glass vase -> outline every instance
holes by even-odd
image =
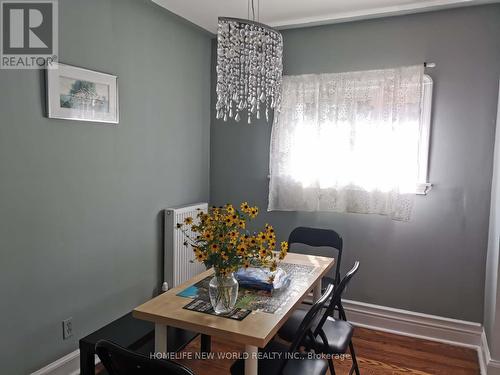
[[[226,276],[217,275],[212,278],[209,284],[209,295],[212,306],[216,314],[227,314],[233,310],[238,296],[238,282],[234,276],[234,272]]]

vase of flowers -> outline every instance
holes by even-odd
[[[239,286],[238,282],[234,276],[234,272],[226,276],[218,275],[220,276],[215,276],[210,280],[209,287],[209,295],[212,306],[216,314],[226,314],[233,310],[237,300]]]
[[[247,229],[248,223],[258,215],[258,207],[250,206],[247,202],[243,202],[238,209],[229,204],[222,207],[212,207],[206,212],[200,211],[195,218],[189,217],[185,218],[184,222],[177,224],[178,229],[184,233],[186,240],[184,244],[191,247],[194,253],[195,261],[203,262],[207,268],[214,267],[214,276],[209,284],[209,293],[212,306],[217,314],[223,314],[231,312],[235,306],[238,294],[238,283],[233,274],[240,268],[257,267],[266,267],[273,273],[276,269],[279,261],[283,260],[288,250],[288,242],[281,242],[279,251],[276,251],[277,244],[275,230],[267,223],[262,231],[252,232]]]

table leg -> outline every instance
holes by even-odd
[[[89,349],[89,345],[82,345],[80,342],[80,375],[95,375],[95,351],[90,348]]]
[[[248,355],[248,357],[245,361],[245,369],[244,374],[247,375],[257,375],[258,373],[258,348],[255,346],[249,345],[245,345],[245,351]]]
[[[167,353],[167,326],[165,325],[156,323],[155,326],[155,352],[158,353]]]
[[[322,284],[321,280],[322,279],[318,280],[314,287],[313,292],[313,302],[317,302],[320,298],[322,293]]]
[[[211,351],[211,336],[207,335],[201,334],[201,342],[200,349],[201,353],[210,353]]]

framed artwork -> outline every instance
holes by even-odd
[[[119,121],[119,110],[117,80],[116,76],[59,63],[55,69],[46,69],[47,105],[47,113],[49,118],[111,123],[117,124]]]

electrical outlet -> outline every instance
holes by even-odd
[[[73,336],[72,317],[66,319],[62,321],[63,331],[63,339],[66,340],[72,337]]]

